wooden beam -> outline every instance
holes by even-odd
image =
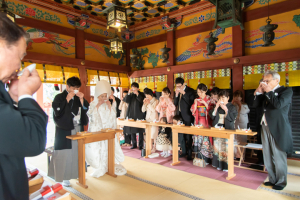
[[[136,48],[149,45],[149,44],[153,44],[166,41],[167,39],[167,34],[163,34],[155,36],[148,38],[132,42],[130,42],[130,49]]]
[[[236,57],[243,56],[245,55],[244,44],[245,44],[244,39],[244,31],[240,29],[240,26],[236,26],[232,27],[232,57]]]
[[[291,11],[298,9],[300,9],[300,1],[298,0],[287,0],[289,1],[285,1],[273,4],[269,6],[269,14],[270,16],[279,14]],[[244,17],[244,21],[246,22],[262,18],[267,18],[268,16],[268,6],[264,6],[264,7],[259,8],[245,12]]]
[[[212,30],[213,24],[213,22],[212,21],[203,23],[193,26],[187,27],[188,28],[180,29],[175,31],[175,37],[176,39],[187,36],[195,34]]]
[[[99,35],[88,33],[85,32],[85,40],[87,40],[103,44],[107,45],[111,44],[105,40],[109,39],[104,37],[103,37]]]
[[[167,34],[167,47],[171,49],[169,53],[169,63],[167,63],[167,66],[172,66],[176,64],[176,57],[175,53],[176,51],[175,47],[176,49],[175,38],[175,32],[173,31],[168,31]]]
[[[33,52],[27,52],[27,54],[23,61],[29,61],[44,64],[52,64],[61,66],[65,66],[76,67],[80,68],[84,66],[88,69],[93,69],[106,71],[117,72],[121,72],[126,73],[130,71],[130,68],[124,65],[117,65],[105,63],[91,61],[85,60],[85,65],[81,64],[82,59],[78,59],[59,56],[52,55]]]
[[[300,48],[296,48],[298,49],[293,49],[281,51],[265,53],[262,54],[250,55],[239,57],[240,61],[237,65],[244,65],[242,66],[261,64],[267,64],[277,62],[284,62],[300,60]],[[215,69],[234,68],[236,66],[233,62],[234,58],[228,58],[224,59],[209,61],[194,63],[189,64],[177,65],[171,67],[171,72],[176,73],[180,73],[196,71],[209,70]],[[157,68],[146,70],[135,71],[129,76],[132,78],[138,77],[153,76],[162,75],[167,74],[167,66],[162,68]]]
[[[238,65],[233,65],[232,70],[232,74],[231,81],[232,79],[233,92],[239,90],[243,92],[244,92],[243,87],[243,65],[241,64],[236,64]]]
[[[19,25],[21,25],[39,29],[51,32],[69,36],[71,37],[75,37],[75,29],[68,28],[50,23],[39,20],[34,19],[22,16],[22,18],[16,18],[16,23]]]

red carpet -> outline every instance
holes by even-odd
[[[230,180],[226,180],[227,172],[220,171],[216,169],[209,165],[205,168],[202,168],[194,166],[191,161],[187,161],[186,158],[180,158],[181,163],[175,166],[171,166],[172,160],[172,156],[165,158],[164,157],[150,158],[146,159],[141,157],[141,150],[135,149],[131,150],[130,147],[122,147],[125,156],[136,158],[144,161],[162,165],[163,166],[183,171],[190,173],[195,174],[209,178],[214,179],[228,183],[255,190],[264,182],[268,175],[265,173],[258,172],[250,170],[238,168],[234,168],[236,176]],[[156,152],[159,153],[161,152]]]

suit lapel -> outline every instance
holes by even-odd
[[[2,82],[1,80],[0,83],[0,95],[1,93],[5,101],[11,105],[13,105],[13,102],[10,96],[6,90],[5,91],[5,87],[3,83]]]

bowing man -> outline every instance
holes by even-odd
[[[289,110],[293,93],[292,89],[279,85],[280,81],[280,76],[277,72],[269,71],[264,74],[263,80],[259,85],[254,94],[255,95],[253,105],[255,107],[261,107],[263,114],[261,121],[262,129],[262,142],[264,163],[267,169],[269,178],[269,182],[265,182],[264,185],[269,186],[273,186],[273,189],[278,190],[282,190],[287,184],[287,154],[292,153],[292,147],[293,147],[291,126],[288,117]]]
[[[50,164],[48,174],[49,176],[54,178],[56,182],[63,182],[63,186],[70,186],[69,179],[78,179],[78,145],[77,141],[72,141],[65,136],[76,135],[76,133],[84,130],[83,126],[88,124],[88,118],[87,113],[89,104],[84,98],[84,94],[78,91],[81,85],[80,79],[77,77],[72,77],[67,80],[66,90],[56,96],[52,104],[53,110],[53,116],[56,127],[55,135],[54,150],[52,158]]]
[[[34,69],[31,73],[26,68],[23,74],[18,80],[17,76],[17,72],[20,68],[22,60],[26,54],[26,33],[23,29],[13,22],[4,14],[0,12],[0,103],[0,125],[1,129],[0,134],[0,200],[29,200],[29,195],[28,178],[25,166],[24,158],[41,154],[45,150],[46,142],[46,129],[48,118],[44,111],[40,107],[38,103],[31,96],[38,90],[41,85],[41,81],[37,71]],[[10,81],[9,92],[6,91],[4,84]]]

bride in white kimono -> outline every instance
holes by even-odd
[[[88,132],[95,132],[100,131],[107,128],[116,129],[117,127],[116,106],[116,102],[114,98],[112,105],[108,99],[108,94],[111,95],[111,88],[110,84],[106,81],[102,80],[102,81],[97,82],[95,89],[94,101],[90,103],[90,107],[87,114],[89,118],[89,125]],[[98,178],[108,172],[108,141],[107,140],[86,144],[85,150],[86,154],[86,161],[91,167],[95,169],[91,176]],[[119,163],[124,162],[124,155],[121,148],[116,135],[115,140],[115,175],[123,175],[127,173],[126,169]]]

